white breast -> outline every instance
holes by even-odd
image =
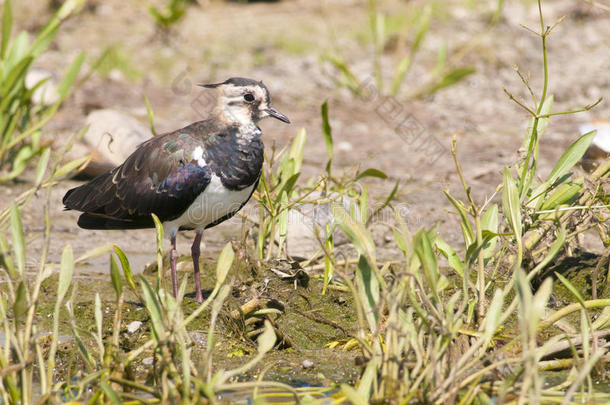
[[[172,221],[168,221],[163,224],[166,237],[169,237],[181,227],[186,227],[198,230],[203,230],[206,226],[223,217],[238,210],[241,206],[250,196],[254,187],[254,184],[241,190],[236,191],[227,189],[222,183],[219,177],[213,174],[210,183],[185,212],[178,218]]]

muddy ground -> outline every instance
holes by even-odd
[[[358,77],[370,87],[374,81],[366,0],[300,0],[243,4],[221,1],[203,1],[189,8],[184,19],[165,33],[156,28],[144,1],[91,0],[82,12],[65,23],[51,48],[36,64],[58,77],[80,51],[87,51],[89,67],[111,45],[118,55],[111,69],[93,72],[65,104],[45,132],[58,146],[81,128],[89,111],[111,107],[146,122],[145,95],[150,99],[158,132],[173,130],[201,118],[200,98],[203,91],[194,84],[218,81],[235,75],[262,79],[270,89],[275,106],[291,118],[292,126],[266,120],[261,124],[266,145],[286,145],[301,127],[308,133],[304,162],[304,178],[322,172],[327,156],[321,129],[320,106],[328,98],[335,145],[335,170],[375,167],[387,173],[390,180],[369,180],[370,196],[381,201],[397,179],[402,184],[395,201],[411,229],[439,225],[440,234],[457,249],[462,249],[458,222],[442,192],[445,187],[461,198],[462,194],[449,147],[456,134],[465,177],[478,201],[492,195],[501,178],[500,169],[516,160],[529,117],[506,97],[503,88],[528,101],[528,93],[513,69],[515,64],[531,76],[531,84],[538,92],[542,81],[540,40],[519,25],[539,28],[537,7],[534,1],[506,2],[501,19],[494,26],[489,23],[496,1],[379,1],[379,11],[395,16],[431,3],[434,16],[430,30],[397,97],[358,98],[334,82],[341,74],[321,58],[330,52],[341,54]],[[545,1],[543,9],[548,25],[566,15],[549,39],[550,92],[555,95],[555,110],[576,108],[610,95],[610,13],[581,1]],[[77,213],[63,211],[61,196],[81,181],[69,179],[54,188],[50,208],[53,230],[49,260],[57,262],[64,244],[71,243],[77,256],[94,247],[114,242],[126,251],[136,272],[155,260],[155,231],[85,231],[76,226]],[[610,117],[610,106],[606,100],[591,112],[553,118],[541,141],[539,170],[547,174],[558,157],[579,135],[579,125]],[[445,43],[450,60],[457,54],[456,67],[474,67],[477,71],[463,81],[434,94],[414,99],[406,96],[428,80],[436,62],[438,49]],[[23,210],[27,233],[30,263],[33,267],[42,243],[43,192]],[[21,1],[14,5],[18,28],[37,29],[51,13],[48,1]],[[224,243],[239,236],[242,220],[235,218],[205,233],[205,260],[215,259]],[[108,257],[101,257],[78,269],[77,278],[103,280],[108,271]],[[374,226],[381,257],[396,257],[390,230],[381,223]],[[391,34],[382,57],[382,67],[388,88],[396,62]],[[1,185],[0,206],[6,206],[27,184],[19,183]],[[412,139],[396,129],[406,117],[416,130]],[[179,236],[178,251],[187,254],[193,235]],[[587,239],[587,250],[600,252],[601,244],[593,237]]]

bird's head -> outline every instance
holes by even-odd
[[[230,123],[245,125],[256,123],[262,119],[268,117],[273,117],[286,123],[290,123],[289,119],[277,110],[272,107],[269,92],[266,86],[261,82],[245,78],[234,77],[220,83],[200,85],[203,87],[216,89],[218,93],[217,102],[215,113],[218,117]]]

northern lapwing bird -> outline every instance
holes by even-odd
[[[195,237],[191,248],[194,270],[197,301],[202,302],[199,261],[203,230],[219,224],[235,215],[250,198],[258,183],[263,165],[263,143],[257,122],[266,117],[273,117],[286,123],[291,123],[287,117],[271,106],[269,90],[262,82],[244,78],[231,78],[221,83],[201,85],[217,91],[217,102],[210,118],[194,123],[179,130],[154,137],[142,144],[121,165],[81,186],[68,191],[62,200],[66,209],[82,211],[77,223],[83,229],[137,229],[154,227],[153,212],[163,223],[164,233],[169,236],[171,243],[170,259],[173,293],[177,297],[178,290],[176,263],[178,256],[176,248],[176,235],[179,230],[195,230]]]

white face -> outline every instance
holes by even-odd
[[[218,103],[217,107],[224,119],[230,122],[238,123],[244,125],[255,123],[259,120],[268,116],[269,102],[267,93],[265,89],[259,86],[236,86],[232,84],[226,84],[218,87],[219,92]]]

